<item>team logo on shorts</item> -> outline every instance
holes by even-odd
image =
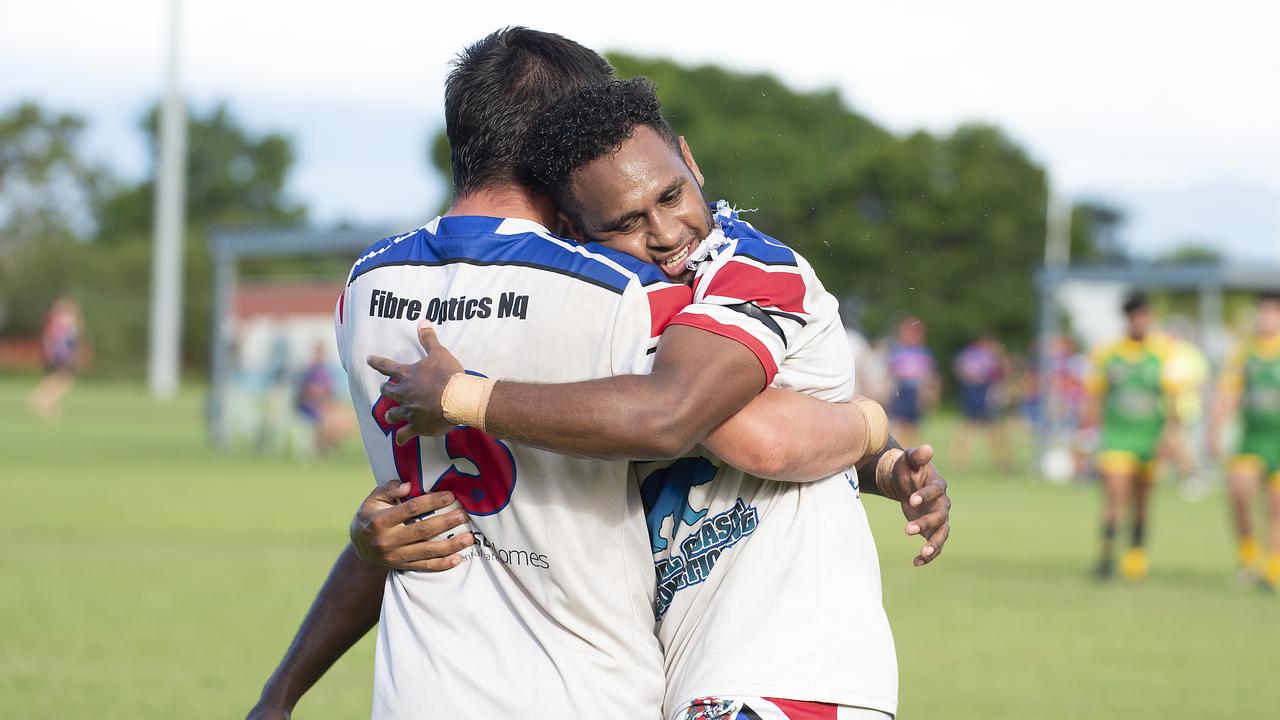
[[[727,720],[733,717],[737,710],[736,705],[733,701],[712,697],[704,697],[693,700],[687,708],[683,720]]]

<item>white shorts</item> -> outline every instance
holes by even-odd
[[[670,720],[892,720],[893,716],[879,710],[817,702],[745,696],[716,696],[698,698],[674,712]]]

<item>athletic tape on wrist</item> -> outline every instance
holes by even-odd
[[[893,448],[883,453],[877,463],[875,474],[877,486],[883,491],[888,486],[892,479],[893,469],[899,458],[904,455],[904,450],[897,448]]]
[[[888,420],[887,415],[880,404],[868,398],[861,397],[855,400],[855,405],[861,409],[866,426],[866,437],[863,458],[879,452],[887,445],[888,435]]]
[[[485,431],[485,417],[492,390],[496,384],[496,380],[458,372],[452,376],[447,383],[441,397],[441,406],[445,419],[456,424],[468,426]]]

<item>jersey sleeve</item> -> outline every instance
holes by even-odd
[[[694,327],[740,342],[757,357],[765,371],[767,385],[772,382],[792,342],[813,318],[810,309],[821,286],[811,268],[797,255],[780,245],[771,245],[766,252],[752,253],[753,243],[739,241],[700,265],[694,284],[693,303],[675,316],[670,324]]]
[[[655,282],[645,285],[638,279],[633,279],[624,291],[612,335],[611,366],[613,374],[644,374],[651,370],[659,337],[674,317],[688,306],[692,300],[692,290],[683,284]]]

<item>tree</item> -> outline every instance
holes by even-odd
[[[1043,260],[1047,191],[1045,171],[996,126],[967,124],[942,137],[921,131],[897,137],[854,110],[833,89],[799,93],[769,75],[736,73],[715,66],[685,67],[669,61],[610,54],[619,77],[648,76],[656,83],[666,116],[676,132],[686,136],[707,181],[708,200],[723,199],[750,212],[743,217],[807,257],[828,289],[859,310],[858,323],[873,334],[885,332],[904,314],[919,314],[930,323],[930,343],[945,356],[957,351],[978,331],[991,331],[1016,346],[1027,342],[1033,329],[1033,271]],[[432,163],[448,178],[448,144],[441,133],[431,144]],[[1078,253],[1098,254],[1100,227],[1080,234]]]
[[[52,112],[32,102],[23,102],[0,114],[0,239],[14,240],[53,236],[66,237],[86,234],[91,217],[90,206],[103,173],[81,158],[79,145],[84,126],[84,119],[72,114]]]
[[[1128,258],[1120,235],[1125,219],[1123,211],[1104,202],[1093,200],[1087,200],[1074,205],[1072,209],[1071,242],[1071,255],[1073,262],[1079,260],[1118,263],[1126,262]]]
[[[186,215],[188,227],[197,232],[209,227],[261,227],[297,225],[306,219],[305,208],[289,199],[285,191],[287,175],[296,158],[292,143],[288,137],[272,131],[257,137],[242,126],[225,103],[218,103],[203,114],[193,110],[188,117],[188,149],[186,187]],[[119,242],[141,235],[150,236],[154,199],[154,177],[149,177],[136,184],[118,184],[97,209],[99,239],[106,242]],[[158,160],[158,106],[153,106],[141,119],[140,128],[146,137],[152,157],[152,168]]]
[[[109,371],[140,372],[147,341],[154,175],[129,183],[90,169],[78,154],[77,141],[84,124],[77,117],[53,114],[34,106],[20,106],[17,111],[0,117],[0,177],[6,201],[13,202],[12,218],[48,217],[42,224],[25,223],[30,240],[8,253],[0,253],[0,298],[10,319],[1,330],[7,335],[37,335],[46,309],[54,298],[68,293],[79,299],[86,315],[86,335],[95,348],[96,365]],[[284,186],[295,156],[291,140],[280,133],[255,134],[243,128],[225,104],[189,115],[184,272],[183,360],[189,368],[207,361],[210,336],[211,264],[205,232],[210,227],[280,226],[298,224],[306,218],[305,207],[289,199]],[[67,219],[63,177],[89,179],[79,184],[87,189],[86,231],[71,233],[79,228]],[[153,165],[158,144],[156,109],[146,112],[140,124],[152,149]],[[13,184],[47,189],[47,193],[10,193]]]
[[[1215,248],[1212,242],[1196,240],[1187,240],[1173,249],[1163,252],[1155,258],[1155,265],[1219,265],[1225,260],[1221,251]]]

